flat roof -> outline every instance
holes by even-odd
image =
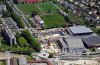
[[[37,15],[33,17],[40,23],[44,23],[44,21],[39,17],[41,16]]]
[[[95,46],[93,47],[100,46],[100,37],[98,36],[90,36],[88,37],[84,37],[82,38],[83,42],[86,42],[84,43],[88,45],[88,47],[92,47]]]
[[[68,37],[69,38],[65,37],[64,38],[70,48],[85,48],[81,39],[80,38],[76,38]]]
[[[68,37],[64,37],[64,39],[66,43],[68,46],[69,51],[72,52],[76,52],[74,53],[78,52],[82,52],[86,50],[84,45],[83,44],[82,40],[79,38]]]
[[[74,27],[69,27],[69,28],[73,35],[74,34],[81,34],[88,33],[92,33],[93,31],[89,28],[85,26],[72,26]]]

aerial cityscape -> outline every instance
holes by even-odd
[[[100,0],[0,0],[0,65],[100,65]]]

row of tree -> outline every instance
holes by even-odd
[[[0,51],[3,51],[1,52],[5,51],[9,51],[14,53],[25,54],[32,54],[30,53],[35,52],[32,48],[28,46],[26,47],[18,47],[17,45],[15,46],[1,45],[0,46]]]
[[[53,1],[55,0],[42,0],[40,1],[41,0],[34,2],[31,4],[37,3],[41,3],[50,1],[55,2],[57,0]],[[15,4],[19,4],[19,3],[23,4],[28,3],[23,1],[14,0],[13,3]]]
[[[22,32],[22,36],[25,37],[25,38],[35,51],[38,52],[41,50],[41,46],[39,42],[35,39],[31,33],[31,32],[28,31],[30,30],[26,30]]]
[[[19,28],[25,28],[25,24],[24,23],[21,19],[21,17],[13,13],[11,16],[17,24]]]

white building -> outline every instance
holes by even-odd
[[[41,16],[38,15],[34,16],[34,17],[36,21],[36,23],[38,23],[42,26],[44,26],[44,21],[39,17]]]
[[[19,65],[27,65],[26,57],[20,57],[18,58],[19,62]]]
[[[6,5],[0,4],[0,12],[5,11],[6,11]]]

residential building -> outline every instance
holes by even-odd
[[[15,36],[17,32],[19,29],[17,26],[17,25],[13,20],[12,18],[2,18],[3,24],[2,30],[5,40],[11,45],[16,44],[16,36]]]
[[[6,5],[2,4],[0,4],[0,14],[2,11],[6,11]]]
[[[42,29],[44,27],[44,23],[46,23],[39,17],[41,16],[38,15],[34,16],[35,22],[38,28],[40,26]]]
[[[94,13],[92,13],[91,16],[96,20],[100,19],[99,15],[98,15]]]
[[[19,57],[18,59],[19,65],[27,65],[26,57]]]
[[[16,0],[20,3],[28,3],[33,4],[31,3],[41,2],[43,0]]]
[[[42,60],[32,60],[34,61],[29,61],[27,65],[53,65],[50,61]]]

